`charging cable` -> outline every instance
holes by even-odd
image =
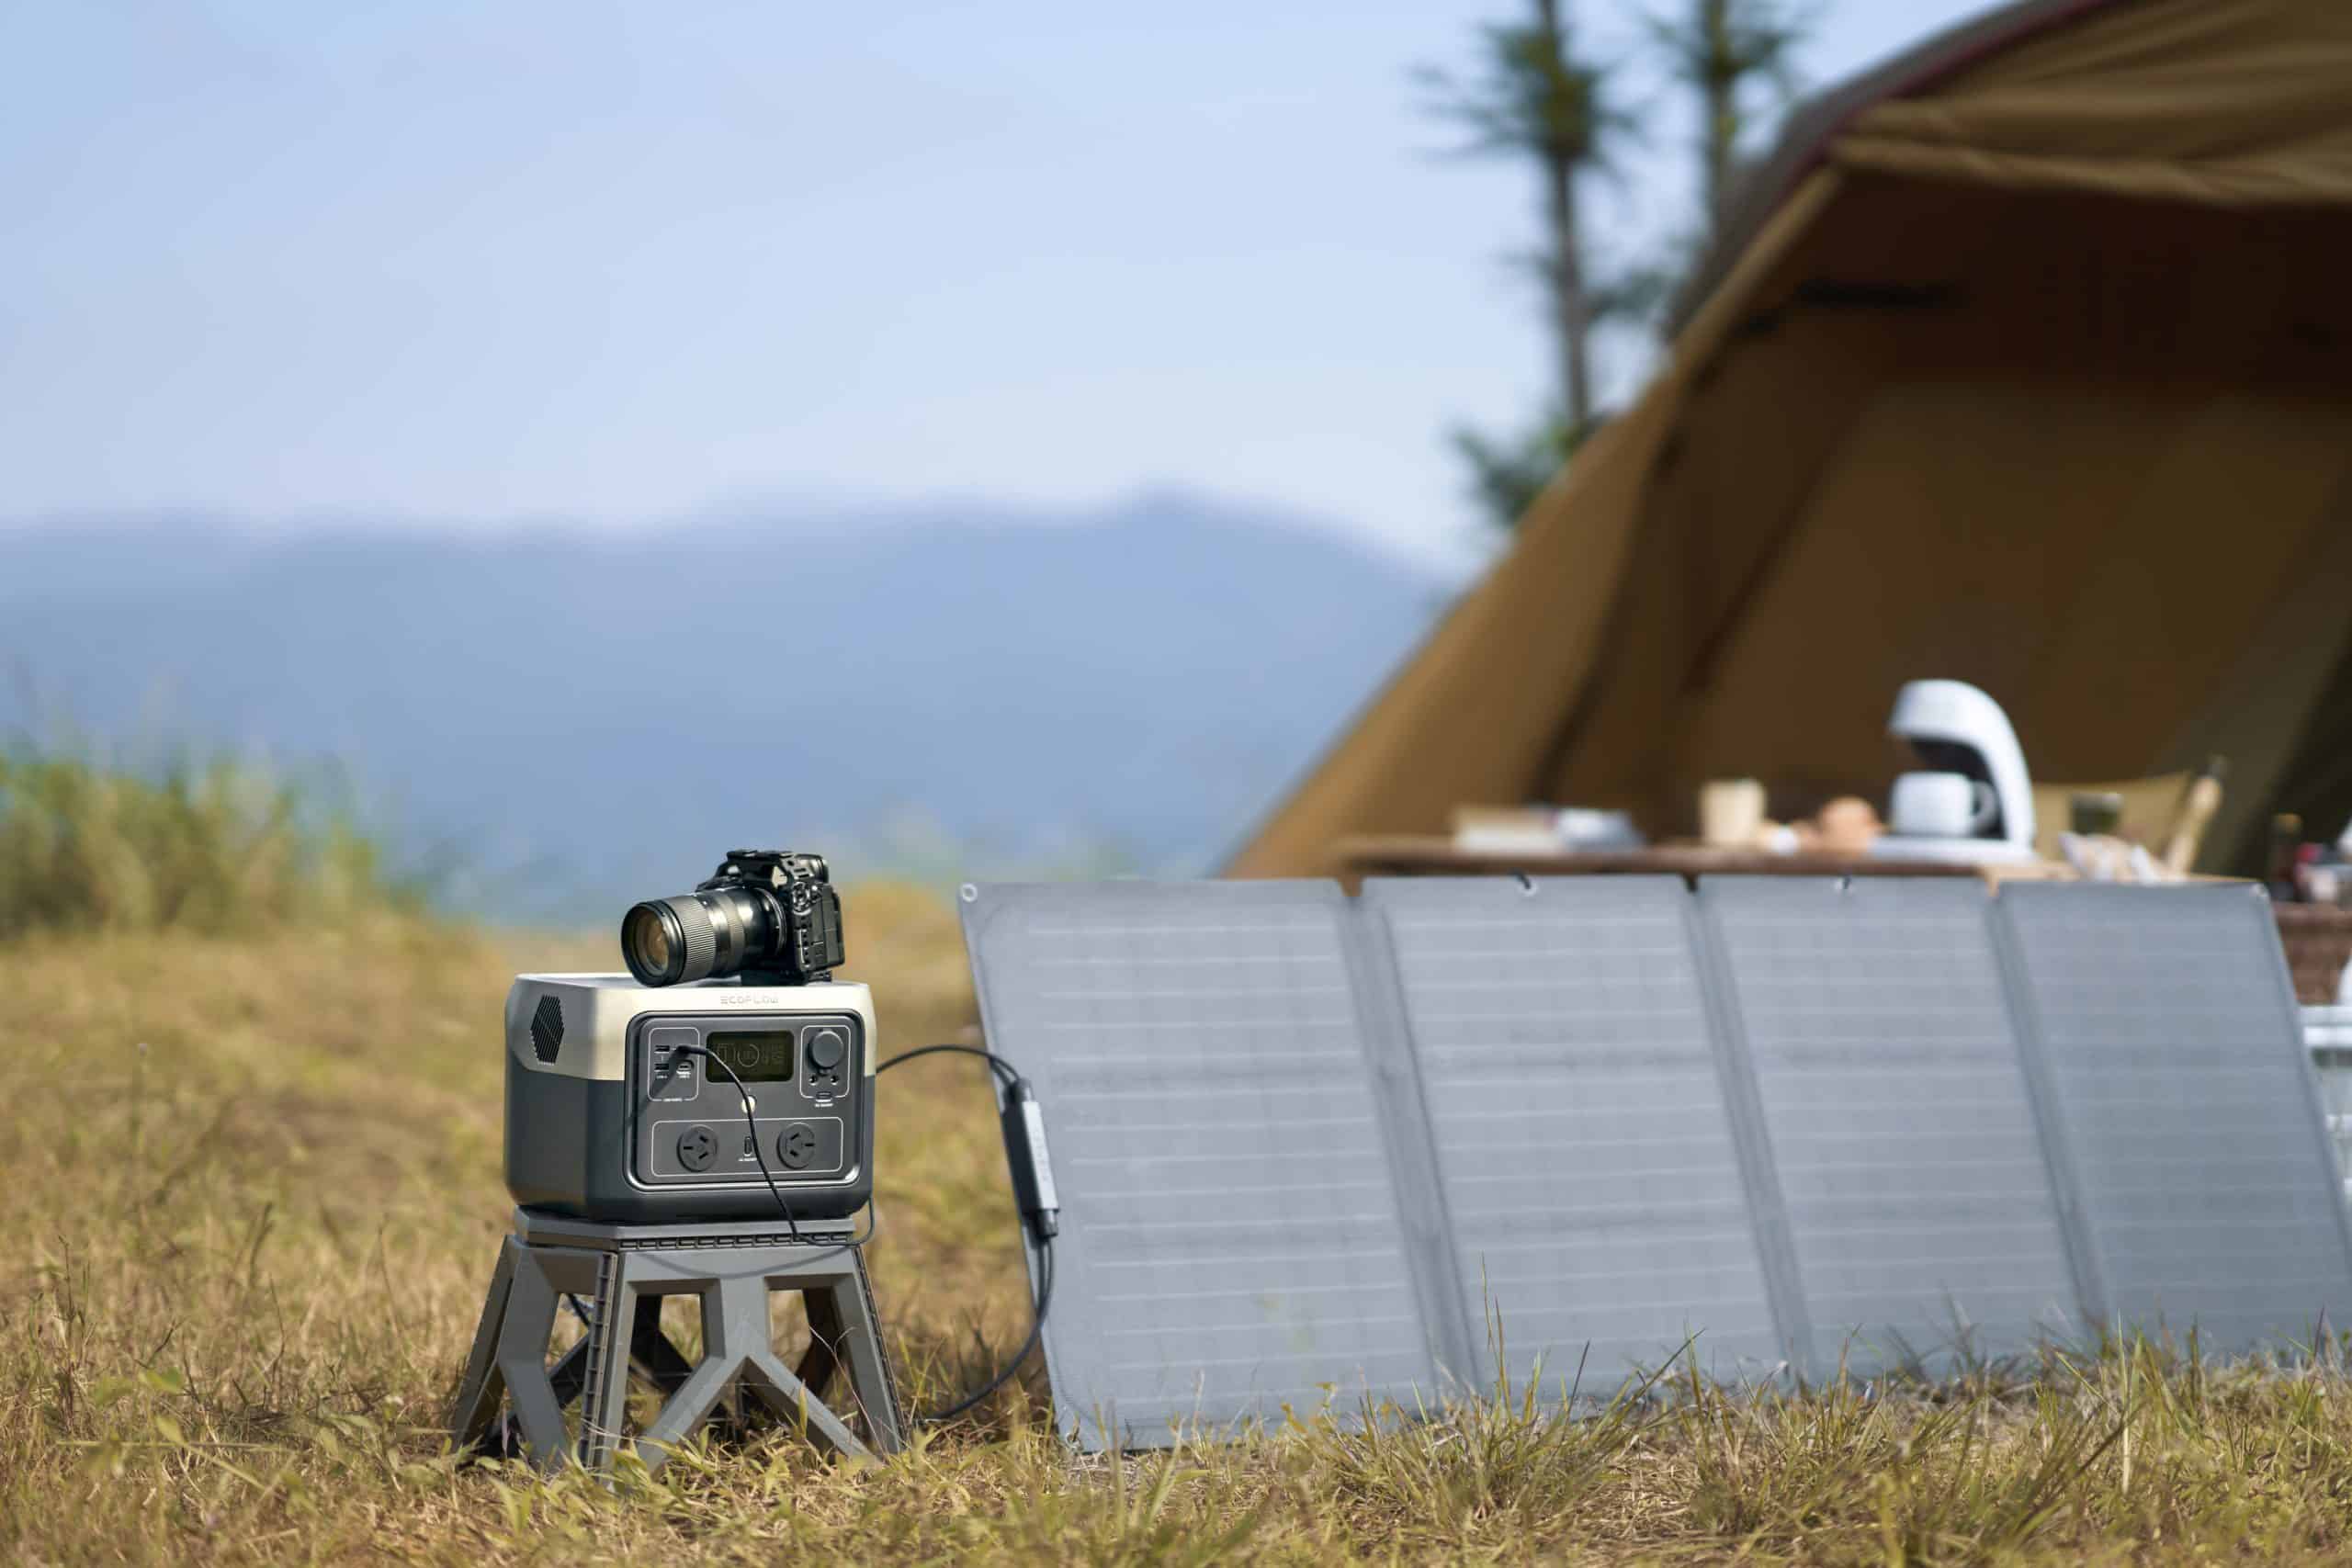
[[[1053,1178],[1041,1107],[1028,1080],[1007,1060],[980,1047],[944,1043],[917,1048],[883,1061],[876,1067],[876,1076],[912,1060],[938,1054],[965,1055],[986,1062],[1002,1087],[1000,1123],[1008,1166],[1023,1223],[1024,1250],[1034,1249],[1037,1284],[1029,1332],[1021,1348],[979,1389],[950,1406],[916,1416],[923,1424],[938,1424],[967,1412],[1003,1386],[1039,1345],[1051,1301],[1054,1280],[1053,1241],[1058,1233],[1058,1199]],[[677,1055],[698,1057],[723,1073],[738,1092],[749,1144],[763,1178],[796,1244],[804,1240],[796,1215],[765,1160],[757,1128],[752,1098],[731,1065],[706,1046],[677,1046]],[[862,1247],[875,1235],[876,1207],[869,1199],[866,1230],[839,1244],[849,1250]]]
[[[1058,1200],[1052,1175],[1041,1107],[1029,1082],[1006,1059],[979,1047],[947,1043],[915,1048],[880,1063],[877,1074],[924,1056],[944,1054],[969,1055],[986,1062],[1001,1082],[1002,1101],[1000,1121],[1008,1166],[1023,1223],[1024,1249],[1034,1248],[1037,1285],[1029,1333],[1019,1349],[980,1388],[949,1407],[920,1415],[917,1419],[929,1425],[943,1422],[970,1410],[1006,1384],[1038,1345],[1050,1307],[1054,1280],[1053,1240],[1058,1234]]]
[[[746,1130],[746,1142],[758,1165],[759,1170],[796,1243],[803,1240],[795,1214],[765,1161],[755,1120],[753,1098],[731,1065],[721,1056],[698,1044],[675,1047],[675,1055],[699,1057],[709,1066],[720,1069],[737,1090]],[[872,1235],[871,1220],[866,1235],[843,1245],[858,1247]]]

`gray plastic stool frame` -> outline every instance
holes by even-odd
[[[619,1448],[631,1372],[664,1396],[660,1411],[635,1440],[649,1470],[658,1470],[675,1447],[740,1390],[752,1397],[735,1402],[747,1419],[759,1408],[832,1452],[861,1457],[899,1451],[904,1441],[904,1423],[860,1250],[843,1244],[848,1232],[803,1225],[801,1240],[727,1224],[639,1225],[597,1224],[516,1210],[514,1232],[503,1240],[449,1425],[460,1450],[496,1446],[502,1395],[510,1401],[524,1450],[537,1467],[552,1472],[570,1456],[594,1473],[608,1471]],[[778,1290],[801,1293],[810,1330],[808,1348],[789,1369],[775,1351],[769,1326],[769,1296]],[[661,1330],[661,1301],[674,1294],[699,1297],[704,1332],[703,1359],[691,1362]],[[565,1294],[592,1298],[588,1331],[552,1368],[546,1361],[550,1335]],[[839,1376],[865,1432],[863,1441],[821,1396]],[[575,1398],[583,1404],[575,1452],[563,1411]]]

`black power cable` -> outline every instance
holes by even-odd
[[[1034,1298],[1031,1327],[1020,1349],[977,1391],[948,1407],[918,1415],[916,1419],[926,1424],[938,1424],[967,1412],[1002,1387],[1038,1346],[1051,1301],[1054,1278],[1052,1244],[1057,1224],[1049,1175],[1041,1193],[1036,1164],[1043,1151],[1015,1141],[1008,1131],[1007,1150],[1015,1182],[1016,1201],[1023,1205],[1024,1247],[1034,1235],[1038,1258],[1038,1289]],[[737,1090],[750,1145],[762,1176],[796,1243],[803,1240],[797,1218],[767,1164],[758,1137],[752,1097],[730,1064],[704,1046],[680,1046],[676,1054],[699,1057],[723,1072]],[[955,1043],[923,1046],[888,1059],[876,1066],[876,1075],[917,1058],[940,1054],[964,1055],[985,1061],[1005,1089],[1008,1114],[1035,1111],[1035,1101],[1026,1081],[1008,1061],[984,1049]],[[861,1248],[875,1234],[876,1206],[869,1200],[865,1232],[838,1244],[848,1249]]]
[[[721,1070],[738,1091],[740,1107],[745,1121],[748,1145],[758,1165],[761,1174],[786,1222],[789,1232],[796,1243],[802,1240],[796,1217],[765,1162],[757,1130],[752,1097],[732,1066],[718,1054],[699,1045],[675,1047],[675,1055],[695,1056]]]
[[[1043,1324],[1049,1310],[1054,1280],[1053,1256],[1050,1241],[1039,1248],[1039,1289],[1034,1301],[1031,1327],[1021,1348],[978,1390],[953,1404],[938,1410],[921,1414],[915,1418],[926,1424],[940,1424],[967,1412],[989,1397],[1012,1379],[1040,1342]]]
[[[1019,1080],[1020,1074],[1005,1059],[982,1048],[957,1043],[942,1043],[923,1046],[900,1054],[883,1062],[876,1068],[877,1073],[922,1057],[938,1054],[960,1054],[983,1060],[1008,1087]]]
[[[1050,1305],[1054,1281],[1052,1242],[1057,1229],[1057,1201],[1053,1193],[1049,1170],[1040,1179],[1044,1153],[1035,1099],[1027,1082],[1007,1060],[982,1048],[956,1043],[942,1043],[915,1048],[880,1063],[876,1074],[924,1056],[944,1054],[965,1055],[986,1062],[1004,1089],[1007,1157],[1022,1214],[1024,1249],[1033,1239],[1036,1249],[1038,1290],[1033,1300],[1032,1324],[1023,1345],[980,1388],[950,1406],[919,1415],[915,1419],[930,1425],[955,1418],[980,1404],[1008,1382],[1039,1344]],[[1026,1139],[1016,1137],[1014,1129],[1023,1124],[1030,1129]]]

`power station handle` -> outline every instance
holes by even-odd
[[[1001,1122],[1008,1165],[1024,1224],[1040,1245],[1057,1235],[1059,1204],[1052,1172],[1042,1110],[1027,1079],[1015,1077],[1006,1089]]]

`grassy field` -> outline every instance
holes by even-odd
[[[602,944],[474,934],[390,914],[220,940],[155,929],[21,936],[1,946],[0,1060],[10,1069],[0,1145],[0,1562],[57,1564],[148,1561],[509,1562],[1594,1561],[1871,1562],[2343,1559],[2352,1555],[2352,1385],[2336,1372],[2212,1371],[2141,1347],[1954,1390],[1832,1388],[1799,1397],[1688,1390],[1569,1424],[1502,1398],[1358,1433],[1314,1416],[1246,1444],[1114,1462],[1073,1460],[1051,1438],[1042,1387],[1016,1389],[888,1465],[851,1472],[789,1441],[687,1453],[654,1481],[627,1476],[618,1490],[451,1461],[439,1427],[506,1213],[499,1170],[500,1002],[514,968],[607,963]],[[872,1249],[877,1292],[914,1393],[933,1399],[976,1373],[1023,1328],[1018,1263],[986,1091],[976,1066],[951,1060],[889,1079],[879,1122],[883,1232]],[[876,986],[888,1050],[954,1034],[972,1012],[951,912],[927,895],[868,888],[852,897],[857,975]]]

